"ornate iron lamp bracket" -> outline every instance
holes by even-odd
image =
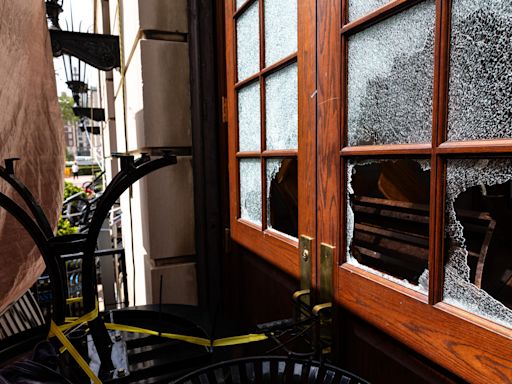
[[[120,57],[119,36],[65,31],[54,29],[49,30],[52,46],[53,56],[58,57],[64,54],[71,55],[96,68],[105,71],[109,71],[120,66]]]

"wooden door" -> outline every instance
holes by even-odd
[[[231,236],[237,242],[294,278],[299,278],[298,239],[303,233],[313,238],[315,233],[316,171],[316,119],[315,4],[314,0],[292,0],[280,1],[258,0],[230,0],[226,3],[227,98],[229,135],[230,217]]]
[[[510,208],[512,142],[509,81],[505,73],[510,73],[510,46],[502,46],[503,31],[500,25],[510,25],[511,5],[507,2],[476,2],[435,0],[409,1],[326,0],[317,2],[318,38],[318,65],[317,244],[328,243],[335,247],[334,278],[333,286],[335,303],[375,326],[426,357],[470,382],[512,382],[512,330],[509,251]]]

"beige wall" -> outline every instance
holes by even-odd
[[[161,147],[191,146],[191,132],[187,30],[187,0],[97,0],[97,10],[103,9],[97,23],[101,23],[104,31],[109,26],[112,34],[120,35],[123,69],[111,72],[112,95],[107,98],[108,133],[104,139],[107,157],[111,151],[129,151],[134,152]],[[123,243],[126,251],[131,304],[140,305],[159,301],[159,277],[163,276],[163,303],[197,304],[192,166],[191,158],[181,158],[177,165],[158,171],[133,186],[130,193],[125,193],[121,200],[122,209]],[[108,72],[102,80],[108,94],[109,80]],[[116,173],[112,161],[110,174]],[[133,293],[134,289],[136,299],[134,304]]]

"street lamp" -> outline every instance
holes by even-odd
[[[87,106],[87,96],[88,86],[86,82],[86,71],[87,65],[82,61],[74,57],[67,55],[63,55],[63,60],[65,72],[66,79],[67,79],[66,83],[69,89],[71,90],[76,107],[83,106]]]

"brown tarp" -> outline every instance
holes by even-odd
[[[63,137],[63,128],[57,98],[50,40],[47,27],[43,0],[0,0],[0,160],[11,157],[22,158],[16,164],[16,174],[29,188],[42,206],[52,226],[56,225],[62,201],[64,156]],[[44,269],[44,263],[32,240],[17,221],[0,208],[0,313],[10,303],[19,297],[33,284]],[[20,200],[4,180],[0,180],[0,191],[19,202]]]

